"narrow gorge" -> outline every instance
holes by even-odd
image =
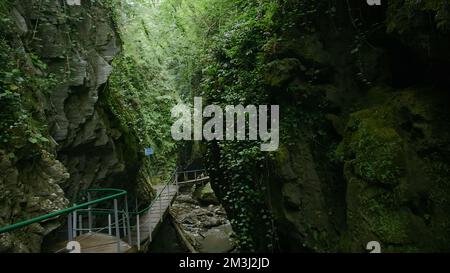
[[[146,246],[149,252],[260,253],[275,252],[366,253],[368,242],[379,242],[383,252],[449,252],[450,247],[450,3],[446,0],[389,0],[376,7],[359,0],[54,0],[0,0],[0,228],[66,209],[86,201],[82,196],[91,189],[119,189],[127,192],[123,222],[133,220],[139,232],[139,210],[146,211],[169,195],[167,215],[163,213],[159,230]],[[201,97],[205,106],[279,105],[279,148],[275,151],[261,151],[261,138],[254,141],[226,141],[217,136],[214,140],[176,141],[172,135],[175,121],[174,108],[182,104],[192,108],[195,97]],[[71,226],[65,214],[0,233],[0,253],[45,253]],[[244,124],[251,123],[251,114],[244,112]],[[193,184],[182,186],[182,171],[186,181],[191,180]],[[185,171],[200,170],[192,179]],[[106,218],[99,223],[105,225],[114,220]],[[144,251],[133,246],[131,252]],[[225,128],[213,128],[217,134]]]

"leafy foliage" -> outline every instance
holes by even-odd
[[[389,2],[388,19],[387,23],[388,31],[392,32],[396,31],[401,33],[410,32],[414,29],[420,28],[424,25],[429,24],[444,33],[448,33],[450,29],[450,5],[448,1],[444,0],[435,0],[421,1],[408,0],[404,1],[393,1]]]
[[[108,102],[108,107],[121,122],[123,128],[127,128],[138,137],[139,145],[143,147],[152,147],[156,150],[155,161],[148,163],[155,172],[167,172],[172,169],[176,163],[178,147],[170,135],[172,122],[170,109],[184,98],[188,98],[191,93],[191,85],[194,75],[193,63],[196,59],[197,45],[200,41],[191,38],[195,37],[188,25],[185,13],[189,13],[189,9],[185,11],[180,9],[178,1],[166,1],[157,5],[148,1],[112,1],[110,3],[115,15],[115,19],[123,44],[123,50],[121,54],[114,62],[114,71],[109,81]]]
[[[0,147],[7,150],[28,146],[34,148],[48,145],[47,130],[44,120],[43,111],[42,107],[37,107],[39,102],[38,97],[48,91],[55,83],[54,77],[46,71],[47,67],[36,55],[31,52],[24,53],[10,38],[13,33],[14,28],[9,13],[9,1],[2,3],[0,10],[0,14],[3,22],[0,34],[0,143]]]

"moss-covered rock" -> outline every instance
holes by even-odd
[[[292,79],[292,77],[301,72],[301,70],[305,70],[301,63],[298,59],[292,58],[288,58],[281,60],[277,60],[267,64],[266,71],[267,69],[265,79],[268,85],[275,87],[278,87]]]
[[[200,186],[196,187],[195,191],[193,193],[193,197],[199,201],[201,203],[205,205],[214,204],[212,205],[216,205],[220,204],[212,188],[210,183],[207,184],[203,186]]]
[[[428,153],[423,151],[434,145],[448,135],[448,131],[435,132],[432,128],[440,124],[442,117],[439,113],[443,111],[441,104],[434,100],[427,99],[426,90],[415,90],[411,89],[393,95],[381,105],[358,112],[350,116],[344,139],[337,150],[339,156],[345,163],[345,176],[347,180],[347,210],[348,230],[352,242],[349,251],[361,251],[364,246],[359,242],[379,240],[387,251],[434,251],[447,249],[442,240],[449,242],[450,234],[446,228],[450,222],[450,217],[442,217],[441,211],[448,209],[450,202],[439,197],[448,194],[449,190],[447,183],[436,183],[434,176],[448,176],[444,171],[433,172]],[[439,164],[448,168],[448,162],[442,157]]]
[[[79,6],[67,6],[64,1],[21,1],[7,0],[0,3],[0,13],[5,22],[0,28],[0,47],[0,174],[0,227],[65,208],[72,202],[77,202],[81,191],[93,187],[114,187],[126,189],[133,195],[138,191],[142,201],[148,201],[151,197],[149,174],[140,170],[149,168],[144,163],[142,149],[144,145],[140,143],[135,131],[119,121],[116,113],[109,108],[108,101],[120,98],[116,93],[107,92],[107,84],[113,68],[112,61],[121,50],[122,46],[109,1],[85,1]],[[59,227],[61,223],[57,220],[6,234],[2,234],[0,240],[0,252],[39,252],[44,237]]]
[[[347,159],[347,164],[351,165],[356,175],[367,181],[393,185],[398,184],[398,180],[404,167],[404,156],[403,145],[400,135],[392,128],[388,127],[384,120],[379,120],[369,117],[375,113],[379,113],[381,109],[369,109],[357,113],[351,116],[348,127],[348,131],[352,131],[350,139],[345,139],[338,149],[338,156]]]
[[[448,32],[450,29],[450,7],[448,1],[444,0],[438,0],[418,1],[410,0],[404,1],[397,0],[393,1],[389,1],[389,6],[387,14],[388,16],[387,26],[389,32],[397,31],[401,33],[414,30],[415,29],[420,28],[429,23],[434,27],[444,32]]]

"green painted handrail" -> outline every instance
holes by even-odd
[[[152,208],[155,203],[161,196],[165,189],[171,184],[178,173],[178,172],[177,168],[172,174],[169,179],[166,183],[162,190],[161,190],[147,207],[139,211],[135,212],[130,212],[130,215],[135,216],[145,213]]]
[[[16,230],[32,224],[44,221],[50,219],[82,209],[86,208],[90,206],[120,197],[127,195],[127,191],[118,189],[110,188],[102,188],[100,189],[90,189],[82,191],[84,192],[115,192],[115,194],[87,202],[77,205],[71,207],[34,218],[17,223],[4,227],[0,228],[0,234],[1,234]],[[175,177],[178,173],[177,168],[166,183],[162,191],[152,201],[149,206],[137,212],[129,212],[129,214],[133,216],[140,215],[148,211],[155,203],[162,194],[167,187],[172,183]],[[103,213],[94,210],[93,209],[93,214],[103,215]],[[105,215],[110,213],[104,213]]]
[[[0,234],[16,230],[32,224],[54,218],[58,216],[66,214],[100,203],[118,198],[127,195],[127,191],[118,189],[106,188],[104,189],[92,189],[87,191],[98,192],[115,192],[114,194],[94,200],[78,205],[73,206],[62,210],[57,211],[44,215],[31,219],[17,223],[4,227],[0,228]]]
[[[105,210],[91,209],[85,209],[87,210],[83,210],[77,211],[78,216],[79,215],[87,215],[90,213],[95,216],[105,216],[109,215],[114,214],[114,209]],[[122,210],[118,210],[118,213],[121,214],[125,214],[126,212]]]

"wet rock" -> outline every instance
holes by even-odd
[[[227,253],[234,249],[234,245],[231,239],[232,232],[231,225],[227,225],[223,225],[209,230],[204,234],[205,238],[201,241],[199,249],[203,253]]]
[[[21,14],[16,10],[18,9],[13,8],[13,12],[12,10],[14,20],[18,33],[20,36],[25,35],[28,31],[28,27],[25,20]]]
[[[177,201],[181,203],[186,203],[196,205],[198,205],[198,201],[194,199],[190,196],[186,195],[182,195],[178,197]]]
[[[190,242],[197,251],[207,253],[226,253],[234,249],[234,242],[232,238],[233,232],[225,213],[224,209],[219,205],[212,204],[203,202],[199,202],[192,198],[193,192],[196,191],[200,192],[198,188],[196,189],[190,189],[178,196],[171,210],[171,213]],[[206,192],[210,191],[208,188]]]
[[[214,217],[209,218],[207,221],[206,220],[203,224],[203,227],[208,228],[216,227],[222,224],[222,220]]]
[[[197,188],[196,189],[193,194],[194,198],[198,200],[201,203],[207,205],[211,204],[216,205],[220,204],[212,188],[210,183],[209,182],[206,186]]]
[[[285,83],[291,79],[292,75],[301,70],[303,66],[299,60],[294,58],[287,58],[282,60],[277,60],[267,64],[266,71],[265,79],[268,84],[272,86],[279,86]]]

